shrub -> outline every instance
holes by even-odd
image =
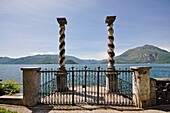
[[[0,113],[17,113],[19,112],[12,111],[2,108],[0,108]]]
[[[0,83],[0,96],[5,94],[4,89],[4,84]]]
[[[18,84],[19,83],[13,80],[9,80],[4,83],[5,84],[0,83],[0,95],[6,94],[10,94],[10,95],[15,93],[19,93],[20,91],[20,86],[16,84]]]

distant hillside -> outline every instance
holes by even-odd
[[[66,60],[71,60],[79,64],[96,64],[100,62],[96,60],[91,60],[87,59],[89,60],[85,60],[72,56],[66,56]]]
[[[29,56],[15,59],[6,57],[0,57],[0,64],[54,64],[58,63],[59,57],[58,55],[37,55],[33,56]],[[82,60],[73,56],[66,56],[65,61],[66,59],[65,63],[68,64],[91,64],[95,63],[95,64],[99,62],[96,60]]]
[[[170,63],[170,52],[167,51],[159,48],[152,45],[147,45],[146,43],[146,45],[139,47],[135,47],[137,48],[130,49],[126,51],[122,54],[121,55],[116,57],[115,59],[116,63]],[[36,55],[34,56],[29,56],[15,59],[6,57],[0,57],[0,64],[54,64],[58,63],[59,57],[58,59],[58,55]],[[83,60],[73,56],[66,56],[66,64],[103,64],[108,62],[107,59],[101,60],[100,61],[96,60]]]
[[[119,56],[116,57],[116,62],[119,63],[170,63],[170,52],[167,51],[159,48],[152,45],[149,45],[147,44],[141,47],[137,47],[133,49],[130,49],[125,52]]]
[[[6,57],[0,57],[0,64],[6,64],[6,63],[11,61],[13,59]]]

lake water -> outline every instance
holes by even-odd
[[[22,84],[22,73],[21,68],[24,67],[41,67],[42,69],[46,68],[50,69],[51,68],[56,69],[58,68],[58,64],[24,64],[26,65],[20,64],[1,64],[0,67],[0,78],[4,81],[11,79],[13,79],[17,81]],[[151,78],[170,78],[170,64],[116,64],[116,69],[122,68],[121,69],[127,68],[130,69],[130,66],[148,66],[152,67],[151,72]],[[102,68],[107,69],[107,64],[67,64],[66,67],[67,69],[73,66],[76,68],[84,68],[82,67],[86,66],[92,69],[97,67],[100,66]]]

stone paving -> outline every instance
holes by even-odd
[[[21,93],[15,93],[17,94],[8,95],[4,95],[0,96],[0,99],[23,99],[23,94]]]
[[[17,94],[8,95],[4,95],[0,96],[0,104],[9,104],[14,105],[12,104],[19,105],[23,105],[23,94],[21,93],[15,93]]]
[[[20,106],[12,105],[0,104],[0,108],[5,108],[12,111],[16,111],[20,113],[170,113],[170,105],[166,105],[157,107],[148,108],[147,110],[129,107],[109,107],[95,106],[91,106],[87,105],[83,106],[74,106],[76,107],[68,106],[52,106],[42,105],[38,105],[34,107],[30,107]]]
[[[165,113],[169,112],[170,113],[170,105],[165,105],[154,107],[148,108],[147,110],[136,108],[138,107],[131,107],[113,106],[94,106],[86,104],[80,104],[76,106],[62,105],[39,105],[32,107],[28,107],[16,105],[2,104],[0,104],[0,108],[5,108],[12,111],[16,111],[20,113],[123,113],[121,112],[126,113]],[[9,99],[13,98],[22,99],[23,97],[23,95],[21,94],[18,94],[14,95],[9,95],[1,96],[0,99],[1,101],[4,98]]]
[[[80,86],[75,86],[74,89],[74,103],[79,104],[85,103],[96,104],[98,98],[98,104],[103,104],[103,105],[107,104],[114,105],[122,105],[131,106],[132,104],[132,98],[130,98],[130,94],[127,93],[129,92],[124,93],[126,92],[109,93],[107,92],[106,87],[100,86],[99,88],[99,92],[100,90],[98,97],[97,96],[97,86],[87,86],[86,93],[85,92],[85,89]],[[72,86],[71,88],[70,86],[68,91],[63,93],[61,92],[57,92],[44,94],[42,93],[40,97],[40,103],[45,104],[72,104]],[[86,94],[86,103],[85,100],[85,95]]]

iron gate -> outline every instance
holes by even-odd
[[[68,104],[72,105],[79,104],[89,104],[116,105],[125,105],[129,106],[132,105],[132,71],[127,69],[121,70],[120,69],[113,72],[119,73],[118,74],[118,90],[113,92],[108,92],[106,88],[106,74],[111,71],[105,70],[104,70],[99,67],[96,69],[92,69],[85,67],[81,69],[74,69],[74,67],[73,67],[66,71],[67,82],[66,80],[67,86],[67,90],[65,91],[58,91],[57,86],[58,82],[62,82],[59,80],[57,80],[57,76],[61,76],[62,71],[50,70],[45,69],[45,70],[40,71],[41,75],[40,95],[38,96],[40,97],[39,102],[42,104]]]

